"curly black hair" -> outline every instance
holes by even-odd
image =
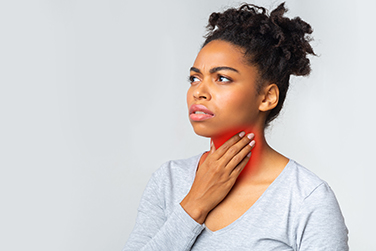
[[[270,111],[265,122],[265,128],[269,125],[271,121],[277,117],[283,105],[289,85],[290,75],[305,76],[311,72],[310,61],[307,57],[308,54],[316,55],[310,45],[312,29],[310,25],[298,17],[291,19],[283,16],[287,11],[283,2],[275,9],[269,15],[266,9],[252,4],[244,4],[237,9],[233,8],[228,9],[222,13],[212,13],[209,18],[209,23],[207,26],[208,32],[205,36],[206,39],[202,47],[214,40],[220,40],[228,42],[243,49],[245,57],[250,64],[257,67],[259,74],[259,79],[256,89],[259,94],[265,83],[275,83],[279,89],[279,101],[276,107]]]

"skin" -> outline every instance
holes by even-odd
[[[199,121],[190,120],[195,133],[202,136],[211,138],[211,148],[200,160],[195,179],[190,191],[180,204],[189,215],[200,224],[204,223],[211,231],[216,231],[227,226],[237,219],[252,206],[288,163],[288,159],[271,148],[266,141],[264,133],[264,126],[266,117],[271,109],[277,105],[279,93],[277,85],[270,83],[266,83],[259,94],[256,90],[258,75],[257,67],[246,63],[242,49],[224,41],[214,40],[201,49],[190,71],[191,85],[187,93],[187,103],[189,107],[195,104],[204,105],[215,115],[207,120]],[[252,151],[252,156],[248,155]]]

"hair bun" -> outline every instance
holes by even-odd
[[[287,18],[282,16],[288,11],[284,6],[284,3],[283,3],[270,13],[270,18],[273,24],[275,24],[275,31],[274,36],[278,41],[276,47],[279,47],[282,51],[285,59],[290,65],[290,74],[300,76],[304,76],[310,74],[310,60],[306,57],[308,53],[309,54],[315,55],[312,48],[309,43],[313,39],[307,34],[311,34],[313,31],[310,25],[304,21],[299,17],[292,19]]]
[[[261,82],[276,83],[279,89],[279,103],[270,113],[267,119],[266,124],[276,117],[281,109],[289,86],[290,75],[303,76],[307,75],[311,72],[310,64],[310,60],[307,58],[308,54],[315,55],[310,44],[312,29],[310,25],[298,17],[291,19],[283,16],[287,11],[283,2],[268,15],[265,8],[256,6],[251,4],[244,4],[237,9],[233,8],[228,9],[222,13],[211,13],[207,27],[208,31],[203,46],[214,40],[221,40],[229,42],[244,49],[245,56],[249,63],[258,67]],[[257,88],[261,90],[262,84],[259,84]]]

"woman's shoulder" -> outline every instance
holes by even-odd
[[[159,167],[152,175],[146,188],[147,192],[151,194],[153,198],[157,198],[163,202],[162,204],[168,212],[172,212],[172,211],[176,204],[180,202],[188,192],[193,182],[195,176],[197,165],[199,161],[202,154],[198,154],[200,155],[193,156],[189,158],[172,160],[166,162]]]
[[[327,182],[322,179],[317,175],[313,172],[297,162],[291,159],[290,160],[284,171],[286,172],[285,179],[284,177],[284,182],[290,186],[296,193],[300,195],[302,199],[303,199],[309,196],[317,190],[321,190],[320,187],[324,187],[330,190],[330,187]]]
[[[347,244],[347,240],[348,231],[338,202],[334,193],[326,181],[323,180],[311,171],[294,161],[290,161],[291,163],[290,169],[292,174],[290,179],[295,183],[296,189],[294,194],[298,200],[295,217],[294,216],[296,238],[304,247],[316,247],[320,245],[324,250],[333,250],[334,245],[339,250],[348,250]]]
[[[313,172],[295,161],[290,159],[282,174],[279,185],[273,190],[273,198],[281,202],[285,202],[289,207],[290,212],[294,212],[294,215],[300,219],[296,221],[297,225],[300,222],[306,222],[307,219],[314,214],[318,221],[325,219],[330,216],[342,230],[345,229],[343,218],[338,202],[334,193],[329,184],[318,176]]]
[[[194,178],[199,161],[203,153],[187,158],[183,159],[180,159],[170,160],[162,164],[153,174],[153,178],[157,179],[172,180],[179,180],[181,179],[186,180],[190,180]]]

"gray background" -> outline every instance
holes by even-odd
[[[169,159],[187,158],[208,149],[208,140],[195,135],[189,123],[185,101],[188,71],[203,41],[204,27],[211,12],[221,10],[226,6],[238,6],[238,2],[221,0],[203,1],[179,1],[165,0],[126,1],[108,0],[12,1],[0,0],[0,199],[0,250],[121,250],[132,229],[140,196],[152,172]],[[293,78],[291,89],[282,114],[267,132],[267,138],[273,147],[309,168],[330,184],[337,196],[350,231],[350,246],[352,250],[376,250],[374,238],[376,221],[374,145],[375,141],[375,46],[374,10],[376,2],[371,0],[360,0],[355,4],[348,0],[287,0],[288,17],[300,16],[312,25],[315,31],[313,46],[319,57],[312,59],[313,72],[309,78]],[[275,8],[280,1],[254,1],[254,3]]]

